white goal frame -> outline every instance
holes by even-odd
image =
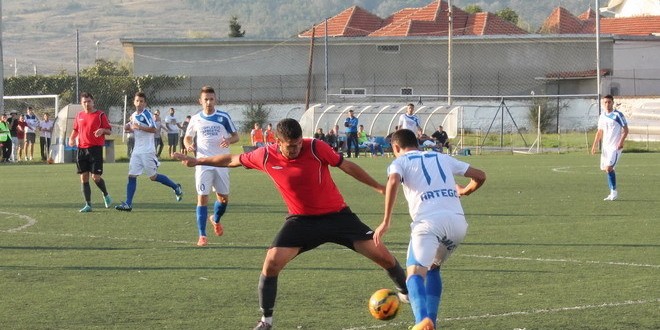
[[[51,98],[55,100],[54,105],[54,112],[56,117],[59,110],[59,95],[53,94],[49,94],[47,95],[19,95],[7,96],[3,96],[3,100],[10,100],[31,99],[49,99]]]

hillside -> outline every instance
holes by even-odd
[[[28,7],[21,1],[5,1],[2,5],[4,69],[5,76],[34,74],[53,74],[61,71],[76,72],[76,29],[79,29],[80,67],[90,66],[96,57],[119,61],[125,58],[118,39],[126,37],[167,38],[205,37],[222,38],[227,36],[230,16],[236,15],[248,38],[290,38],[314,24],[334,15],[351,6],[357,5],[383,18],[403,8],[424,6],[432,0],[293,0],[288,1],[254,0],[244,2],[224,0],[190,0],[170,1],[148,0],[31,0]],[[469,4],[477,4],[487,11],[493,12],[509,6],[521,16],[522,25],[535,31],[556,5],[556,1],[502,0],[452,0],[453,5],[462,8]],[[587,0],[562,0],[561,5],[577,15],[590,7],[593,1]]]

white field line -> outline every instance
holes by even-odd
[[[26,220],[26,224],[23,225],[18,227],[2,231],[3,232],[13,233],[18,232],[31,226],[32,226],[37,223],[36,219],[29,217],[29,216],[13,213],[1,211],[0,212],[1,215],[6,215],[6,218],[13,217],[17,217]]]
[[[648,304],[656,303],[660,302],[660,298],[645,300],[631,300],[620,302],[615,302],[590,305],[586,305],[567,307],[563,307],[544,309],[537,309],[526,311],[519,311],[497,314],[487,314],[459,317],[445,318],[439,320],[439,323],[451,321],[476,320],[481,319],[507,317],[511,316],[539,314],[556,313],[570,311],[577,311],[590,309],[618,307],[624,306]],[[372,326],[367,326],[348,328],[344,328],[341,330],[353,330],[378,329],[388,327],[400,327],[412,324],[409,322],[389,322],[387,324]]]
[[[618,265],[620,266],[643,267],[656,268],[660,268],[660,265],[644,264],[617,262],[581,260],[565,259],[553,259],[535,258],[513,257],[501,256],[479,255],[466,255],[462,254],[459,256],[464,257],[482,258],[497,259],[509,260],[518,261],[529,261],[548,262],[569,263],[592,264]]]

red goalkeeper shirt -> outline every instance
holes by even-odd
[[[97,137],[93,133],[101,128],[106,129],[111,129],[111,127],[107,117],[104,112],[100,110],[96,110],[95,112],[89,113],[81,111],[76,115],[73,126],[73,130],[78,132],[78,148],[89,148],[93,146],[104,146],[105,142],[105,134]]]
[[[240,155],[240,161],[243,166],[249,169],[257,169],[269,175],[282,196],[290,214],[301,215],[319,215],[337,212],[347,206],[332,178],[328,166],[339,166],[344,159],[327,144],[306,137],[303,141],[302,149],[298,157],[294,159],[288,159],[281,155],[277,145],[271,145]]]

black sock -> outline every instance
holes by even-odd
[[[94,181],[97,186],[102,192],[104,196],[107,196],[108,194],[104,180],[101,177],[98,181]]]
[[[258,289],[260,307],[264,317],[272,317],[276,298],[277,288],[277,284],[278,276],[267,277],[261,273],[259,280]]]
[[[88,205],[91,205],[91,190],[89,182],[83,182],[82,185],[81,189],[85,200]]]
[[[394,282],[396,287],[401,293],[406,294],[408,293],[406,282],[406,274],[403,268],[402,268],[399,263],[396,259],[396,265],[386,270],[389,276]]]

